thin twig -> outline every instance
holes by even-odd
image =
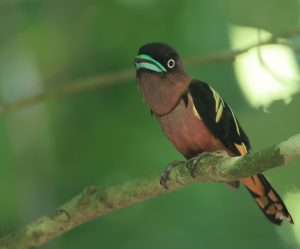
[[[56,88],[46,90],[45,92],[8,103],[0,104],[0,115],[3,114],[23,109],[37,104],[50,99],[56,98],[73,94],[83,91],[91,90],[97,87],[101,87],[109,85],[119,84],[120,83],[134,78],[134,69],[128,69],[110,73],[104,74],[76,81],[68,84],[64,84]],[[185,61],[188,66],[197,65],[212,63],[221,63],[230,62],[234,61],[236,57],[247,52],[251,49],[256,47],[270,44],[274,44],[278,43],[280,38],[289,38],[297,34],[300,34],[300,27],[297,27],[275,35],[269,38],[264,41],[256,43],[250,46],[244,48],[231,51],[223,52],[216,53],[188,58]]]
[[[41,103],[43,101],[50,99],[64,96],[87,90],[90,90],[94,88],[103,86],[117,84],[121,81],[125,81],[130,79],[134,77],[134,72],[131,70],[125,70],[115,73],[104,74],[97,76],[95,76],[81,80],[79,80],[69,84],[65,84],[59,87],[45,91],[44,93],[39,94],[19,100],[6,104],[0,105],[0,115],[5,113],[19,110],[28,107]]]
[[[246,156],[230,158],[225,152],[216,152],[202,158],[196,163],[196,167],[192,178],[184,162],[173,168],[169,177],[168,186],[167,190],[159,184],[160,175],[158,174],[142,179],[130,181],[103,189],[96,186],[92,186],[88,187],[69,201],[53,212],[34,221],[23,228],[15,232],[4,237],[0,241],[0,249],[29,249],[36,248],[78,226],[79,225],[118,209],[130,206],[134,204],[178,189],[195,182],[207,181],[212,182],[216,181],[227,182],[254,175],[275,167],[285,164],[294,159],[300,156],[300,133],[279,144]]]

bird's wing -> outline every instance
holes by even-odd
[[[228,105],[212,87],[205,83],[201,81],[197,80],[193,80],[189,87],[189,91],[191,95],[196,109],[200,117],[208,128],[216,138],[220,139],[223,144],[232,152],[237,155],[243,155],[248,154],[251,148],[249,140],[247,136],[241,127],[232,110]]]
[[[222,99],[218,93],[214,89],[204,82],[193,80],[189,88],[189,91],[192,97],[194,106],[198,113],[199,118],[201,118],[207,127],[216,138],[220,139],[225,146],[236,155],[244,155],[250,152],[250,144],[247,136],[241,127],[230,107]],[[275,224],[280,225],[284,219],[288,220],[292,224],[293,220],[282,200],[267,180],[262,174],[239,179],[246,187],[260,208],[269,220]],[[238,185],[238,181],[228,183],[232,186],[237,187]]]

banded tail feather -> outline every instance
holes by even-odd
[[[293,220],[286,207],[284,203],[280,197],[267,180],[262,174],[259,174],[254,176],[246,178],[241,179],[241,181],[246,187],[266,217],[273,223],[277,225],[281,225],[282,221],[286,220],[293,224]]]

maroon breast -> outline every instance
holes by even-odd
[[[189,94],[188,106],[187,107],[182,99],[175,109],[170,113],[161,117],[157,117],[165,134],[178,151],[182,153],[186,158],[190,158],[198,154],[206,151],[209,152],[219,150],[224,150],[228,152],[226,153],[233,154],[226,149],[222,142],[213,135],[206,126],[201,118],[197,113],[197,112],[194,108],[193,100]]]

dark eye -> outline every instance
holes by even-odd
[[[171,68],[169,69],[174,68],[175,64],[175,60],[171,59],[169,59],[167,63],[168,68]]]

